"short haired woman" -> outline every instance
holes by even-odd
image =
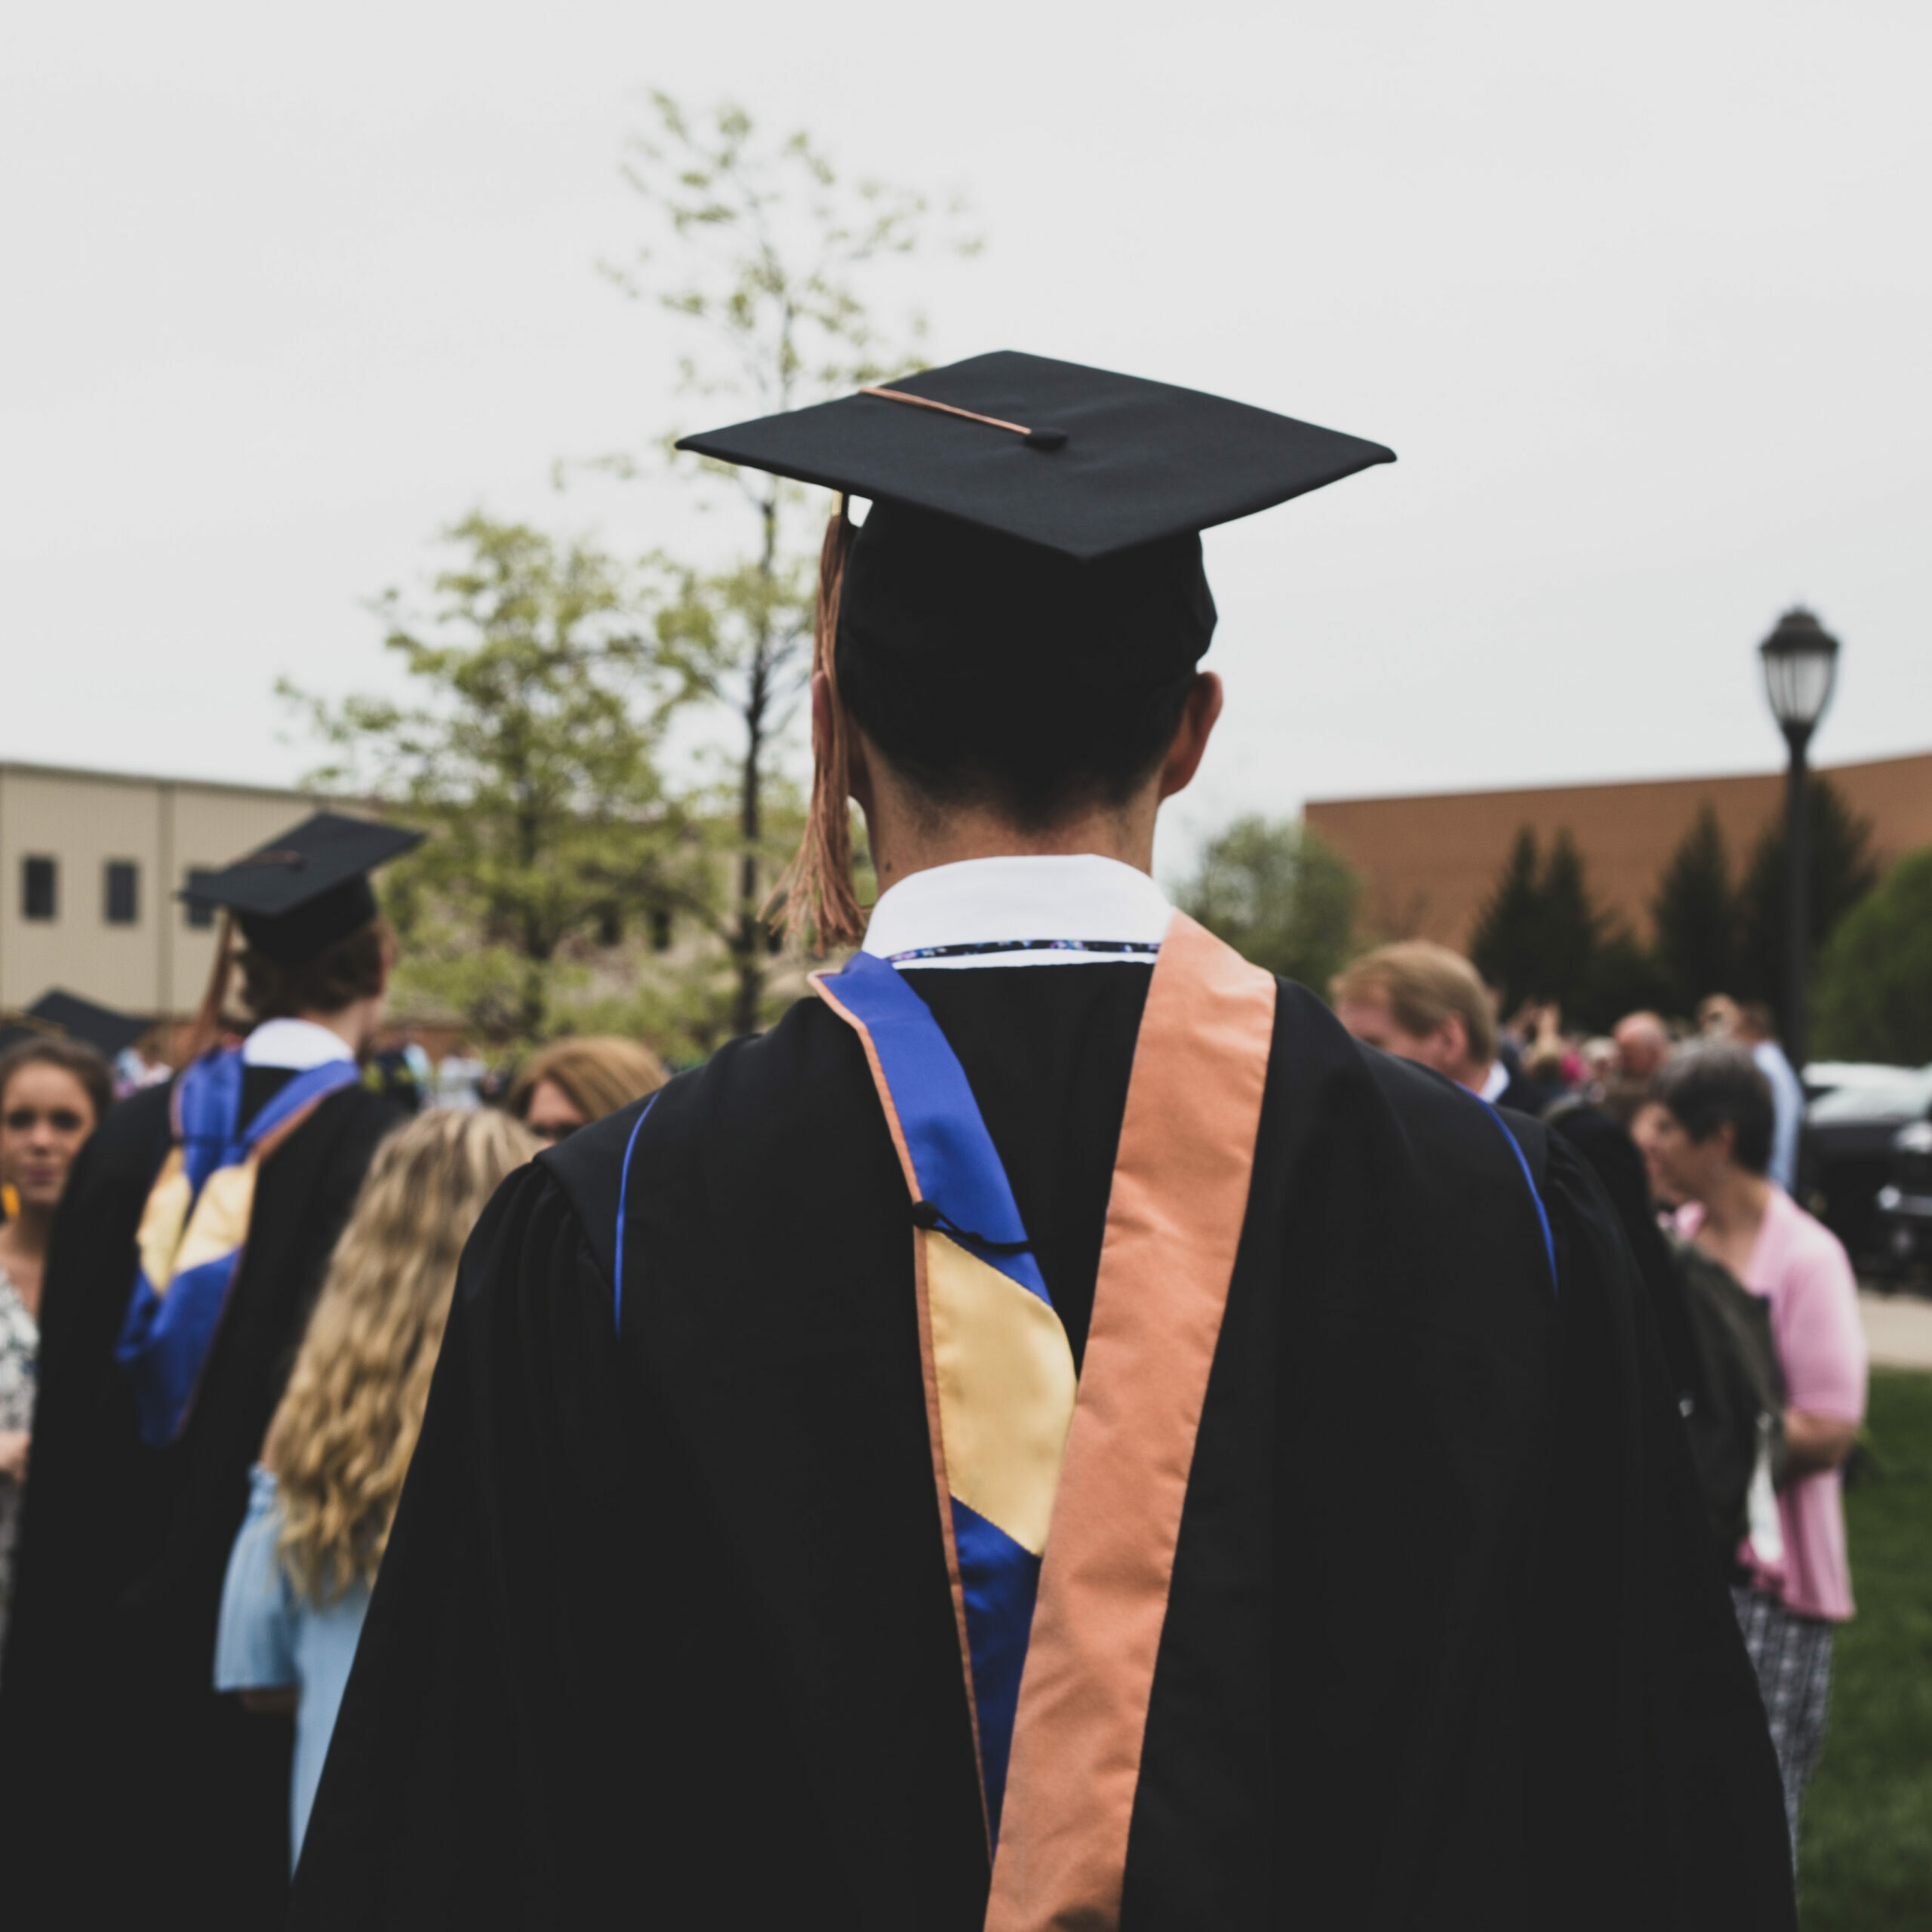
[[[421,1423],[463,1243],[500,1181],[538,1151],[535,1140],[499,1111],[438,1109],[417,1118],[380,1148],[337,1248],[254,1480],[250,1507],[229,1558],[215,1651],[215,1688],[239,1693],[251,1709],[296,1712],[296,1743],[291,1789],[291,1861],[297,1857],[365,1611]]]
[[[554,1145],[580,1128],[657,1090],[669,1077],[658,1058],[642,1044],[620,1036],[587,1036],[557,1040],[534,1054],[518,1070],[506,1098],[507,1109],[540,1140]]]
[[[1784,1417],[1789,1473],[1775,1534],[1755,1534],[1740,1554],[1745,1577],[1733,1594],[1758,1679],[1778,1755],[1795,1856],[1801,1798],[1823,1740],[1834,1626],[1854,1614],[1839,1473],[1864,1417],[1867,1363],[1852,1266],[1839,1241],[1767,1177],[1776,1118],[1770,1085],[1744,1044],[1712,1040],[1679,1050],[1656,1076],[1651,1156],[1671,1192],[1684,1200],[1679,1227],[1754,1293],[1766,1298],[1788,1398]]]
[[[4,1638],[11,1593],[14,1550],[27,1471],[36,1386],[42,1270],[54,1220],[75,1157],[112,1102],[112,1082],[107,1063],[94,1048],[78,1041],[52,1038],[25,1041],[0,1056],[0,1190],[5,1193],[6,1220],[0,1227],[0,1641]]]

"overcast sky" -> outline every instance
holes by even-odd
[[[1932,11],[1920,1],[1679,0],[1587,9],[1494,0],[1438,3],[883,5],[337,0],[330,8],[73,2],[15,15],[0,55],[2,756],[281,782],[312,761],[271,694],[278,674],[340,693],[389,676],[368,597],[421,576],[435,531],[475,503],[640,551],[686,528],[667,491],[550,485],[552,467],[693,419],[672,393],[675,325],[617,295],[594,267],[644,232],[617,162],[653,85],[700,104],[730,95],[776,127],[807,127],[848,170],[971,197],[985,254],[918,275],[935,360],[1013,346],[1210,389],[1392,444],[1401,461],[1207,539],[1231,710],[1180,830],[1321,796],[1769,767],[1783,755],[1760,698],[1753,648],[1786,603],[1807,599],[1845,642],[1840,695],[1817,748],[1828,761],[1932,746]]]

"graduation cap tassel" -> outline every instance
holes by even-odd
[[[813,784],[807,824],[798,852],[781,878],[771,903],[784,900],[781,924],[788,934],[810,931],[817,952],[858,943],[866,922],[854,891],[850,821],[849,728],[837,698],[835,648],[843,571],[853,531],[842,497],[823,540],[815,614],[813,670],[826,677],[833,697],[829,730],[823,734],[814,721]]]
[[[225,1006],[233,967],[235,919],[233,913],[224,910],[209,980],[185,1047],[184,1060],[189,1063],[198,1059],[217,1042],[221,1035]]]

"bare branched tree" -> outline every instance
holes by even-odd
[[[914,313],[890,339],[881,333],[861,291],[876,269],[925,247],[971,254],[978,245],[960,231],[958,206],[936,211],[923,195],[868,180],[846,182],[804,134],[764,138],[744,109],[727,103],[696,118],[661,92],[653,97],[654,125],[628,145],[624,175],[663,226],[657,243],[604,270],[630,297],[657,305],[688,325],[694,346],[679,361],[683,393],[736,400],[746,416],[789,410],[920,366],[924,318]],[[777,750],[796,721],[809,666],[817,539],[808,493],[795,484],[681,457],[695,485],[721,486],[746,512],[749,540],[734,558],[704,568],[655,555],[657,638],[663,662],[693,696],[730,711],[739,730],[732,751],[736,890],[713,918],[734,966],[733,1031],[747,1033],[764,1023],[764,989],[773,940],[765,900],[783,855],[774,849],[771,808]],[[638,474],[641,459],[626,454],[603,465],[619,474]]]

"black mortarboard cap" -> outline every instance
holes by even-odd
[[[32,1031],[45,1031],[91,1044],[109,1060],[137,1042],[150,1028],[150,1020],[131,1016],[58,989],[50,990],[26,1009],[26,1018],[37,1023]]]
[[[367,875],[421,842],[422,833],[344,815],[322,812],[223,869],[198,876],[179,896],[193,903],[220,906],[234,912],[250,946],[285,964],[310,959],[377,917],[377,907]]]
[[[684,438],[677,448],[869,500],[873,510],[855,535],[842,514],[829,528],[822,552],[813,666],[846,694],[855,718],[898,701],[945,707],[948,680],[996,688],[1023,666],[1057,678],[1063,692],[1151,691],[1191,669],[1208,647],[1216,617],[1202,565],[1200,534],[1394,458],[1386,447],[1198,391],[1009,351],[985,355],[814,406]],[[837,731],[815,749],[812,798],[798,858],[786,876],[787,926],[811,925],[820,947],[856,940],[865,926],[850,875],[848,758]]]
[[[872,391],[682,438],[677,448],[872,500],[884,500],[931,512],[1084,562],[1240,518],[1395,458],[1383,445],[1198,391],[1006,350],[900,378],[885,386],[901,398]]]

